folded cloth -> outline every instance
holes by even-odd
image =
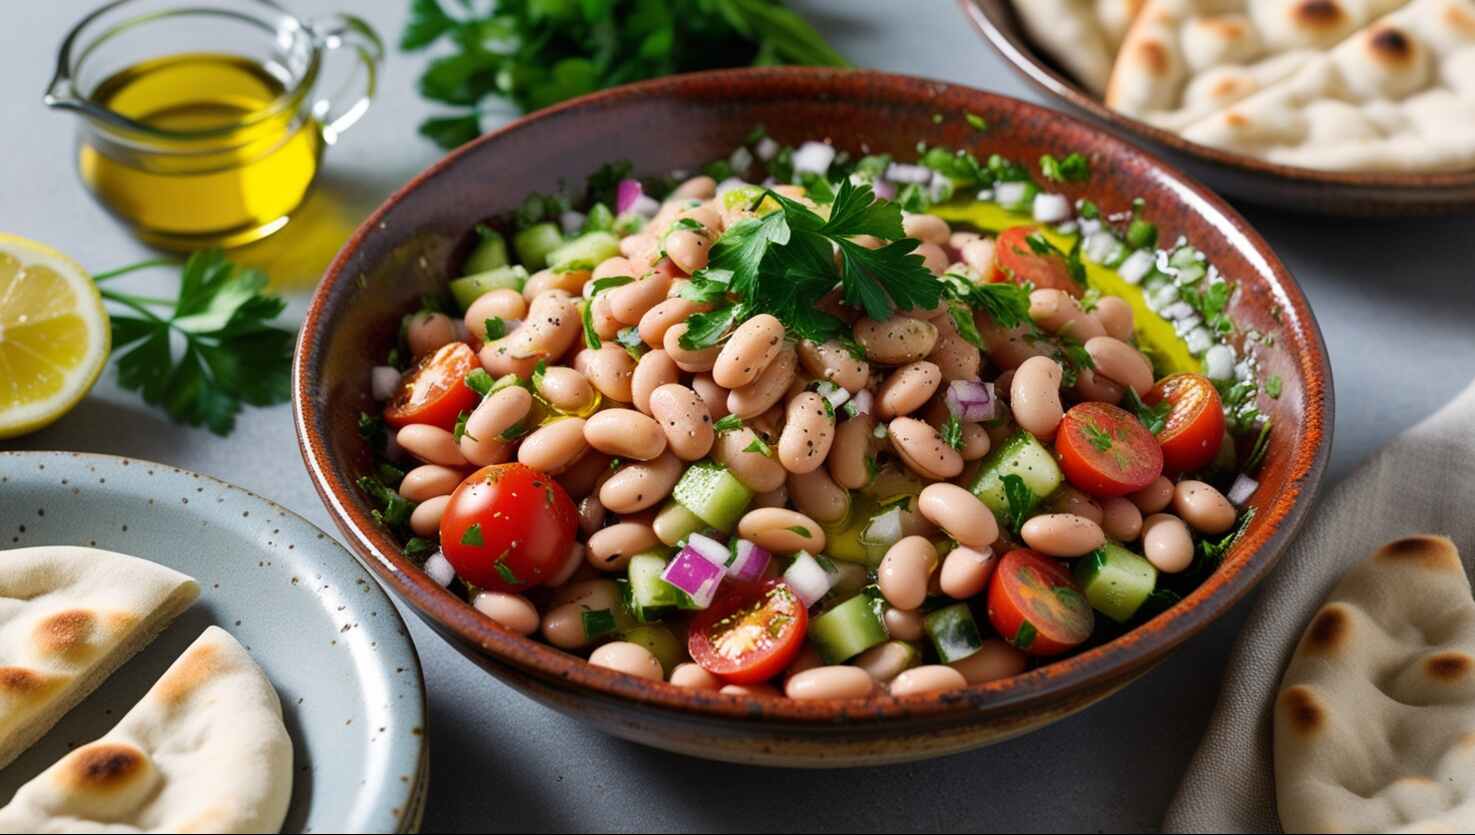
[[[1474,383],[1454,401],[1386,446],[1330,492],[1261,588],[1259,596],[1229,659],[1219,703],[1167,814],[1163,829],[1172,832],[1279,832],[1273,770],[1272,709],[1282,676],[1305,627],[1340,576],[1386,542],[1418,532],[1450,535],[1462,553],[1468,575],[1475,577],[1475,513],[1471,513],[1471,497],[1475,495],[1475,387]]]

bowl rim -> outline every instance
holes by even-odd
[[[1325,170],[1280,164],[1190,141],[1178,134],[1155,126],[1113,109],[1041,58],[1024,34],[994,16],[1010,0],[957,0],[965,14],[993,48],[1002,55],[1015,71],[1038,88],[1101,120],[1159,145],[1210,163],[1305,185],[1397,191],[1462,192],[1475,187],[1475,171],[1423,174],[1387,172],[1356,172]]]
[[[477,150],[525,127],[628,101],[666,96],[691,97],[694,88],[714,87],[762,95],[765,88],[791,79],[830,85],[860,79],[879,95],[902,101],[930,92],[952,92],[1071,123],[1074,128],[1100,132],[1082,119],[1022,100],[961,85],[879,71],[799,67],[766,67],[712,71],[660,78],[598,92],[523,116],[449,153],[407,182],[366,218],[331,262],[310,301],[293,359],[292,410],[300,450],[314,487],[357,557],[441,632],[504,667],[640,707],[735,722],[834,727],[842,719],[851,730],[911,720],[966,722],[979,714],[1025,709],[1035,700],[1059,699],[1093,686],[1108,686],[1125,671],[1144,670],[1224,614],[1264,577],[1303,521],[1319,487],[1329,458],[1334,407],[1331,368],[1321,331],[1298,284],[1261,236],[1221,198],[1157,156],[1116,135],[1103,135],[1115,154],[1139,155],[1193,203],[1192,211],[1221,226],[1223,234],[1259,259],[1259,271],[1270,273],[1269,289],[1283,311],[1283,324],[1301,334],[1306,350],[1294,358],[1305,386],[1305,424],[1313,427],[1314,447],[1291,450],[1294,460],[1286,478],[1285,497],[1247,529],[1258,541],[1240,565],[1218,570],[1183,601],[1152,620],[1159,628],[1138,628],[1083,652],[1011,677],[944,693],[899,697],[882,695],[863,700],[789,700],[691,690],[603,669],[545,643],[506,630],[416,569],[365,510],[353,484],[335,480],[329,444],[322,434],[312,378],[325,311],[337,286],[352,281],[351,263],[364,239],[378,230],[385,216],[417,189]],[[1249,545],[1242,537],[1234,549]]]

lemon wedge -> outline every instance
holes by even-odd
[[[110,350],[110,323],[96,287],[82,266],[49,247],[18,237],[0,234],[0,438],[14,437],[46,426],[70,410],[90,389],[103,368]]]

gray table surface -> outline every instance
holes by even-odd
[[[405,612],[422,657],[430,699],[431,795],[425,831],[663,830],[1048,830],[1103,831],[1156,829],[1215,701],[1227,655],[1252,598],[1131,687],[1088,711],[1015,741],[938,761],[881,768],[796,773],[697,761],[615,740],[536,705],[490,679]],[[1372,450],[1437,408],[1468,383],[1475,364],[1475,220],[1350,222],[1244,208],[1300,280],[1323,328],[1335,373],[1337,412],[1330,482],[1344,475]],[[0,230],[53,244],[98,271],[149,255],[83,192],[70,166],[73,123],[39,103],[62,34],[95,0],[16,4],[0,58]],[[245,412],[229,439],[175,426],[116,384],[110,369],[90,396],[64,420],[35,435],[0,443],[0,448],[83,450],[151,459],[208,473],[269,496],[334,533],[301,465],[287,406]],[[291,302],[288,317],[298,322],[317,275],[355,222],[383,197],[439,155],[413,132],[426,107],[413,92],[421,57],[390,55],[383,75],[381,95],[363,122],[329,153],[323,185],[299,223],[244,257],[265,264]],[[950,0],[795,0],[794,4],[855,64],[942,79],[1037,99],[983,42]],[[349,7],[394,39],[409,0],[285,0],[306,17]],[[175,279],[162,272],[139,279],[134,286],[166,291]]]

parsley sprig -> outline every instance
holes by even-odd
[[[168,260],[150,260],[94,275],[102,298],[127,312],[112,312],[112,347],[117,355],[118,381],[123,388],[137,391],[147,403],[163,408],[174,420],[194,426],[204,425],[219,436],[229,434],[243,405],[268,406],[288,401],[290,394],[290,364],[296,333],[270,324],[286,308],[283,299],[265,292],[269,278],[260,270],[244,268],[228,260],[219,249],[193,253],[183,266],[176,299],[139,296],[105,286],[107,281],[142,269],[172,265]]]

